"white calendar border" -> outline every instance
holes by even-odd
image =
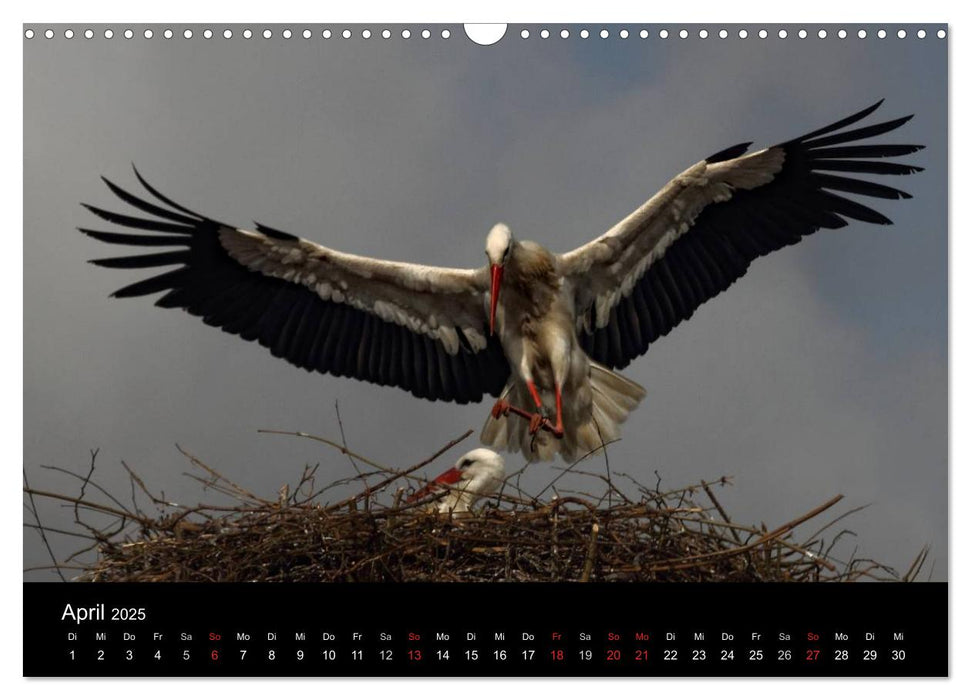
[[[497,0],[487,3],[424,2],[420,7],[384,0],[338,5],[240,0],[224,8],[183,0],[169,0],[163,4],[117,0],[84,4],[57,0],[4,12],[2,54],[3,85],[8,86],[9,105],[2,113],[6,147],[2,189],[6,215],[3,253],[9,261],[1,278],[8,314],[20,319],[18,339],[7,338],[2,347],[2,429],[6,445],[18,445],[21,464],[23,455],[22,292],[22,42],[21,22],[110,21],[152,22],[161,20],[241,22],[318,21],[351,22],[523,22],[544,21],[600,23],[641,21],[646,23],[737,22],[795,23],[804,22],[888,23],[951,22],[949,42],[953,78],[950,125],[971,122],[967,98],[959,79],[969,73],[966,49],[962,51],[960,31],[970,26],[954,2],[922,0],[909,7],[872,2],[848,3],[844,0],[817,0],[810,9],[800,3],[695,1],[690,3],[604,2],[569,5],[551,0],[526,4],[520,0]],[[886,680],[868,681],[866,690],[856,681],[816,680],[801,684],[786,680],[719,681],[715,680],[512,680],[478,683],[461,680],[335,680],[322,687],[312,680],[182,680],[175,683],[120,680],[22,681],[16,688],[37,698],[139,696],[139,700],[168,699],[173,692],[235,693],[241,698],[262,697],[276,684],[292,693],[339,693],[345,697],[381,692],[405,700],[443,694],[470,700],[492,699],[499,693],[555,693],[558,699],[585,698],[604,691],[634,697],[663,692],[702,691],[730,698],[814,697],[823,691],[860,693],[871,688],[891,699],[922,692],[915,684],[933,683],[934,695],[949,697],[967,692],[969,645],[963,633],[970,631],[967,597],[952,595],[951,654],[952,682]],[[951,366],[951,465],[951,504],[964,502],[971,477],[971,431],[966,429],[971,372],[968,368],[971,275],[961,274],[971,266],[967,197],[952,198],[951,227],[957,234],[952,241],[950,306],[953,312],[949,358],[964,358]],[[970,578],[965,551],[969,542],[968,509],[951,510],[951,589]],[[966,133],[952,127],[950,192],[968,192],[969,181],[959,166],[971,160]],[[5,489],[12,501],[1,510],[4,534],[22,530],[22,515],[11,499],[20,487],[16,460],[5,464]],[[7,554],[2,599],[22,601],[22,536],[19,555]],[[9,634],[3,640],[3,679],[22,676],[22,645]]]

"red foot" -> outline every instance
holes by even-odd
[[[531,435],[535,435],[548,421],[539,413],[535,413],[530,417],[529,432]]]
[[[508,402],[501,398],[496,401],[491,411],[491,414],[494,419],[498,419],[501,417],[509,414],[511,406]]]
[[[539,413],[532,413],[510,404],[502,399],[498,399],[491,410],[491,414],[494,419],[498,419],[511,413],[519,416],[529,421],[530,425],[529,432],[534,435],[541,429],[546,430],[558,438],[563,438],[564,432],[561,422],[555,426],[548,419]]]
[[[551,433],[555,437],[559,439],[564,436],[564,431],[562,425],[558,426],[554,426],[549,419],[539,414],[533,414],[530,419],[529,433],[534,436],[539,430],[544,429]]]

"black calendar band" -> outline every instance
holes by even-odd
[[[26,676],[752,676],[947,676],[947,584],[728,584],[90,584],[25,583],[24,672]]]

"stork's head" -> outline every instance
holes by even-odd
[[[477,500],[494,492],[501,484],[505,476],[504,459],[494,451],[484,448],[471,451],[460,457],[454,465],[407,498],[408,502],[417,501],[433,493],[445,492],[445,499],[439,499],[441,512],[452,511],[467,511]]]
[[[453,487],[453,498],[445,498],[438,507],[440,512],[450,511],[454,513],[468,511],[479,500],[492,494],[500,487],[505,476],[504,459],[494,451],[483,447],[469,452],[460,458],[450,472],[457,472],[457,480]]]
[[[490,334],[494,333],[495,323],[495,316],[504,268],[509,256],[514,242],[511,231],[505,223],[497,223],[490,231],[486,239],[486,252],[491,268],[490,317]]]
[[[504,460],[502,456],[488,448],[478,448],[463,455],[456,463],[454,468],[460,472],[463,479],[472,480],[481,477],[486,477],[500,482],[504,478],[505,472]]]

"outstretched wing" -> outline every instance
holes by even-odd
[[[136,172],[137,178],[156,202],[137,197],[105,179],[112,192],[129,205],[155,218],[135,217],[85,205],[95,216],[137,232],[80,231],[105,243],[136,246],[177,248],[173,251],[92,260],[93,264],[114,268],[154,268],[179,266],[117,290],[115,297],[132,297],[164,292],[156,306],[184,309],[209,324],[269,348],[272,354],[305,369],[403,388],[419,397],[461,402],[480,401],[484,394],[499,395],[510,372],[498,341],[488,335],[485,299],[488,289],[487,271],[441,268],[374,259],[342,253],[258,224],[254,232],[236,228],[195,213],[160,194]]]
[[[885,215],[838,193],[890,199],[909,198],[909,194],[885,185],[840,174],[904,175],[923,169],[881,159],[918,152],[923,146],[872,144],[864,141],[896,129],[912,117],[907,117],[840,132],[875,111],[882,101],[862,111],[796,139],[746,155],[749,142],[722,151],[682,172],[646,203],[594,241],[559,257],[560,271],[574,283],[580,343],[593,359],[612,368],[621,368],[646,351],[651,343],[691,316],[700,305],[731,286],[755,259],[793,243],[822,228],[833,229],[845,226],[850,219],[879,224],[893,223]]]

